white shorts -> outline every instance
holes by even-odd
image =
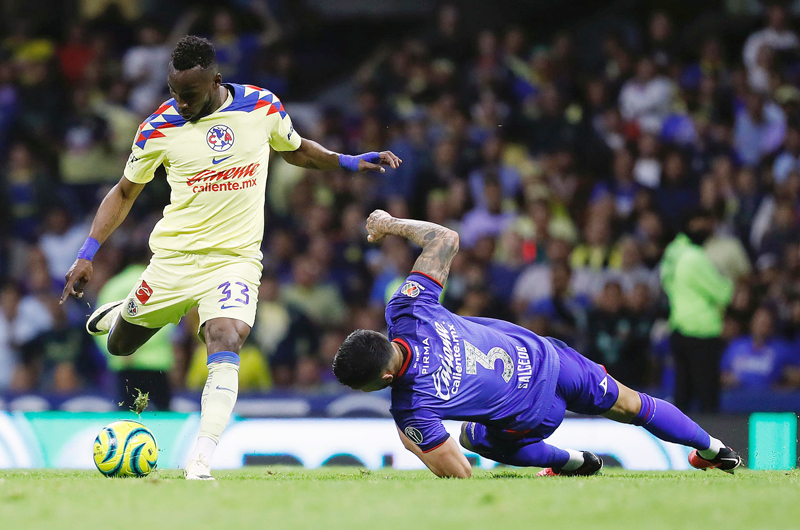
[[[160,328],[170,323],[175,324],[195,306],[199,306],[200,328],[210,319],[222,317],[240,320],[252,327],[254,323],[262,265],[259,260],[233,255],[223,255],[193,254],[181,252],[172,252],[154,256],[125,301],[121,314],[126,322],[148,328]]]

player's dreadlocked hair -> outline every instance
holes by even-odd
[[[333,361],[333,371],[339,382],[352,388],[361,388],[380,376],[381,372],[387,367],[392,355],[392,346],[388,339],[380,333],[369,330],[356,330],[347,337],[340,347]]]
[[[178,42],[172,53],[172,64],[176,70],[182,71],[190,69],[198,66],[203,69],[208,68],[216,63],[216,55],[215,50],[211,42],[204,38],[191,35],[187,35]]]

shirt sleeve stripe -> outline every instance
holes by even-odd
[[[443,288],[444,286],[437,280],[431,276],[423,272],[419,271],[411,271],[411,274],[419,274],[424,276],[428,278],[434,282],[438,285]]]
[[[424,453],[428,453],[440,447],[451,437],[448,433],[447,436],[439,443],[433,447],[429,449],[421,451]]]

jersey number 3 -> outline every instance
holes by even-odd
[[[514,375],[514,364],[510,355],[504,350],[498,347],[492,348],[486,355],[476,347],[468,342],[464,341],[466,364],[466,373],[472,375],[477,374],[477,365],[479,364],[489,370],[493,370],[495,363],[498,359],[502,361],[503,365],[503,370],[502,375],[503,379],[507,384]]]

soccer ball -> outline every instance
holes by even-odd
[[[140,422],[129,420],[115,421],[102,429],[96,438],[94,444],[94,461],[99,471],[103,474],[110,477],[142,477],[148,475],[156,466],[158,454],[157,443],[152,433]]]

